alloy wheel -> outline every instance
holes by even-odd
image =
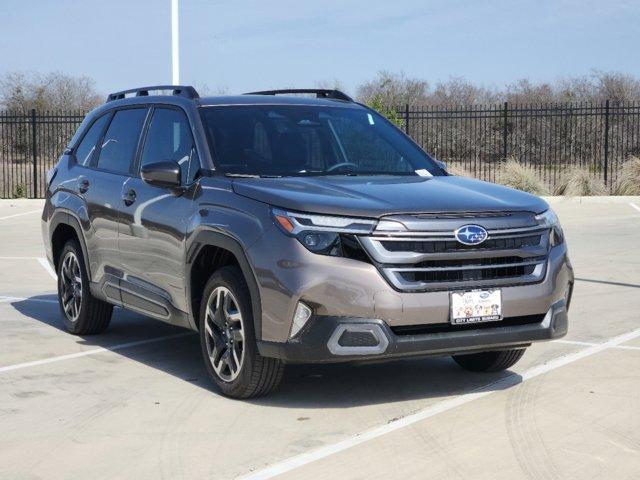
[[[205,336],[207,351],[210,363],[219,378],[226,382],[231,382],[237,378],[241,370],[244,360],[244,328],[242,316],[238,306],[238,302],[232,292],[227,287],[219,286],[213,290],[207,301],[205,324]]]
[[[74,252],[67,252],[62,262],[60,279],[61,291],[61,303],[66,316],[72,322],[76,322],[79,316],[82,304],[82,276],[79,262],[77,257]]]

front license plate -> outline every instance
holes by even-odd
[[[493,290],[477,290],[462,292],[451,292],[450,297],[450,303],[451,307],[450,320],[452,324],[465,324],[498,321],[502,320],[502,311],[501,290],[497,289]]]

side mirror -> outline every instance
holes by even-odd
[[[141,177],[143,181],[151,185],[163,188],[173,188],[180,187],[181,183],[181,169],[177,162],[171,161],[162,161],[143,165],[141,168]]]
[[[435,163],[442,169],[446,171],[447,170],[447,166],[446,162],[444,162],[439,160],[435,160],[434,158]]]

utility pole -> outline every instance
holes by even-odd
[[[172,42],[172,82],[175,86],[180,84],[179,65],[179,0],[171,0],[171,20]]]

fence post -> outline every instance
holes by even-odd
[[[610,102],[607,98],[605,105],[605,121],[604,144],[604,183],[606,187],[608,180],[608,165],[609,143],[609,126]]]
[[[409,135],[409,103],[405,104],[405,132],[408,136]]]
[[[508,152],[507,145],[508,128],[507,127],[508,106],[508,102],[504,101],[503,120],[503,159],[506,160]]]
[[[36,110],[31,108],[31,131],[32,149],[33,171],[33,198],[38,198],[38,194],[37,161],[37,147],[36,124]]]

